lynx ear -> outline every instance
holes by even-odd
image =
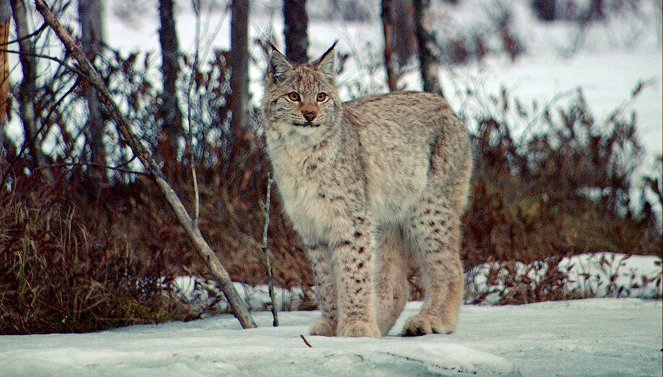
[[[335,41],[331,47],[317,60],[314,64],[315,69],[319,71],[328,79],[333,82],[335,79],[336,72],[335,69],[335,53],[334,49],[338,41]]]
[[[288,61],[287,58],[270,43],[272,50],[269,62],[268,73],[272,75],[272,78],[275,83],[279,83],[285,80],[286,76],[288,72],[292,71],[293,67]]]

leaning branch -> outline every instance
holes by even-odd
[[[189,215],[184,206],[174,191],[165,179],[156,161],[149,152],[131,132],[129,122],[123,115],[99,75],[85,56],[81,48],[59,22],[55,15],[43,0],[35,0],[36,7],[45,20],[65,46],[67,50],[78,63],[81,72],[90,83],[98,92],[101,100],[129,146],[153,179],[170,206],[196,250],[206,263],[209,269],[217,280],[235,316],[239,321],[243,328],[253,328],[257,327],[250,314],[247,307],[235,289],[229,275],[218,258],[204,239],[199,229]]]
[[[273,272],[271,262],[271,253],[268,247],[268,232],[270,221],[271,191],[273,181],[270,174],[268,173],[266,195],[266,200],[263,204],[263,213],[265,218],[263,232],[263,240],[262,249],[266,259],[267,266],[268,288],[271,301],[273,320],[273,326],[276,327],[279,325],[273,280]]]

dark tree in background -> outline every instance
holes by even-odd
[[[439,78],[439,70],[437,58],[439,50],[432,25],[430,5],[430,0],[414,0],[415,28],[415,32],[417,41],[421,75],[423,84],[423,90],[427,92],[438,94],[443,96]]]
[[[390,91],[397,91],[397,67],[393,49],[394,47],[393,39],[394,33],[393,10],[393,0],[382,0],[381,5],[381,17],[383,26],[384,46],[384,61],[387,78],[387,83]]]
[[[532,0],[532,6],[538,18],[545,21],[554,21],[556,18],[556,0]]]
[[[381,3],[381,17],[383,26],[384,46],[384,60],[387,77],[387,83],[390,91],[395,91],[399,90],[398,83],[401,73],[402,67],[405,67],[410,59],[417,52],[417,42],[415,38],[413,15],[413,7],[412,0],[383,0]]]
[[[591,0],[588,18],[592,20],[602,20],[606,18],[605,1],[603,0]]]
[[[170,176],[176,173],[175,169],[178,150],[178,139],[182,132],[182,117],[177,96],[177,82],[180,70],[179,61],[179,45],[176,30],[173,0],[159,0],[159,7],[160,26],[159,35],[162,52],[162,71],[163,87],[161,108],[162,126],[159,141],[159,151],[164,164],[164,172]]]
[[[283,4],[284,26],[285,48],[286,56],[289,61],[298,64],[304,64],[308,62],[307,50],[309,45],[307,30],[308,28],[308,18],[306,10],[306,0],[284,0]]]
[[[102,51],[104,39],[103,22],[103,0],[78,0],[78,11],[81,30],[81,43],[84,51],[88,59],[94,64],[95,59]],[[99,166],[106,165],[105,149],[103,141],[104,129],[104,120],[102,116],[101,107],[96,91],[89,85],[85,85],[83,89],[83,94],[87,101],[88,107],[88,120],[86,129],[87,141],[90,148],[90,160]],[[98,167],[93,169],[97,178],[104,180],[106,179],[103,168]]]
[[[23,77],[19,89],[19,109],[22,123],[23,123],[25,143],[32,160],[32,171],[34,175],[39,175],[39,171],[43,172],[45,178],[50,182],[54,182],[54,177],[51,170],[46,164],[46,160],[40,148],[40,140],[37,130],[34,99],[36,98],[36,64],[37,64],[33,39],[28,37],[31,33],[28,26],[26,6],[23,0],[11,0],[11,4],[16,28],[16,35],[19,43],[20,55]]]
[[[8,55],[6,51],[0,51],[0,158],[3,154],[4,150],[4,132],[7,120],[9,108],[8,104],[9,96],[9,78],[10,68]],[[9,0],[0,0],[0,45],[5,50],[9,39],[11,15],[12,15]]]
[[[231,124],[233,134],[235,138],[235,147],[239,148],[238,142],[241,142],[239,135],[246,126],[248,118],[248,26],[249,0],[233,0],[231,8],[231,88],[232,95],[231,100],[232,121]]]

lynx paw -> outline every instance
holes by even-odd
[[[360,321],[352,321],[339,326],[336,336],[347,337],[368,337],[377,338],[381,337],[381,333],[376,323]]]
[[[335,330],[333,325],[331,321],[325,318],[320,318],[310,327],[310,335],[314,335],[327,336],[331,337],[335,336]]]
[[[449,334],[453,332],[454,328],[453,326],[445,325],[441,319],[427,314],[418,314],[408,319],[405,324],[403,330],[403,336],[419,336],[433,333],[438,334]]]

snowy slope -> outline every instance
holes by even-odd
[[[432,335],[416,338],[395,337],[406,317],[421,308],[419,302],[409,304],[389,337],[381,339],[350,339],[307,336],[307,327],[319,313],[315,312],[297,312],[281,313],[282,327],[272,328],[270,314],[263,312],[254,315],[262,328],[242,331],[234,318],[226,315],[193,322],[133,327],[98,333],[0,337],[0,376],[222,376],[469,376],[581,376],[585,375],[642,376],[661,376],[661,302],[632,299],[593,299],[580,301],[543,303],[515,307],[466,306],[462,308],[458,331],[451,335]],[[299,334],[304,334],[313,348],[305,345]]]

